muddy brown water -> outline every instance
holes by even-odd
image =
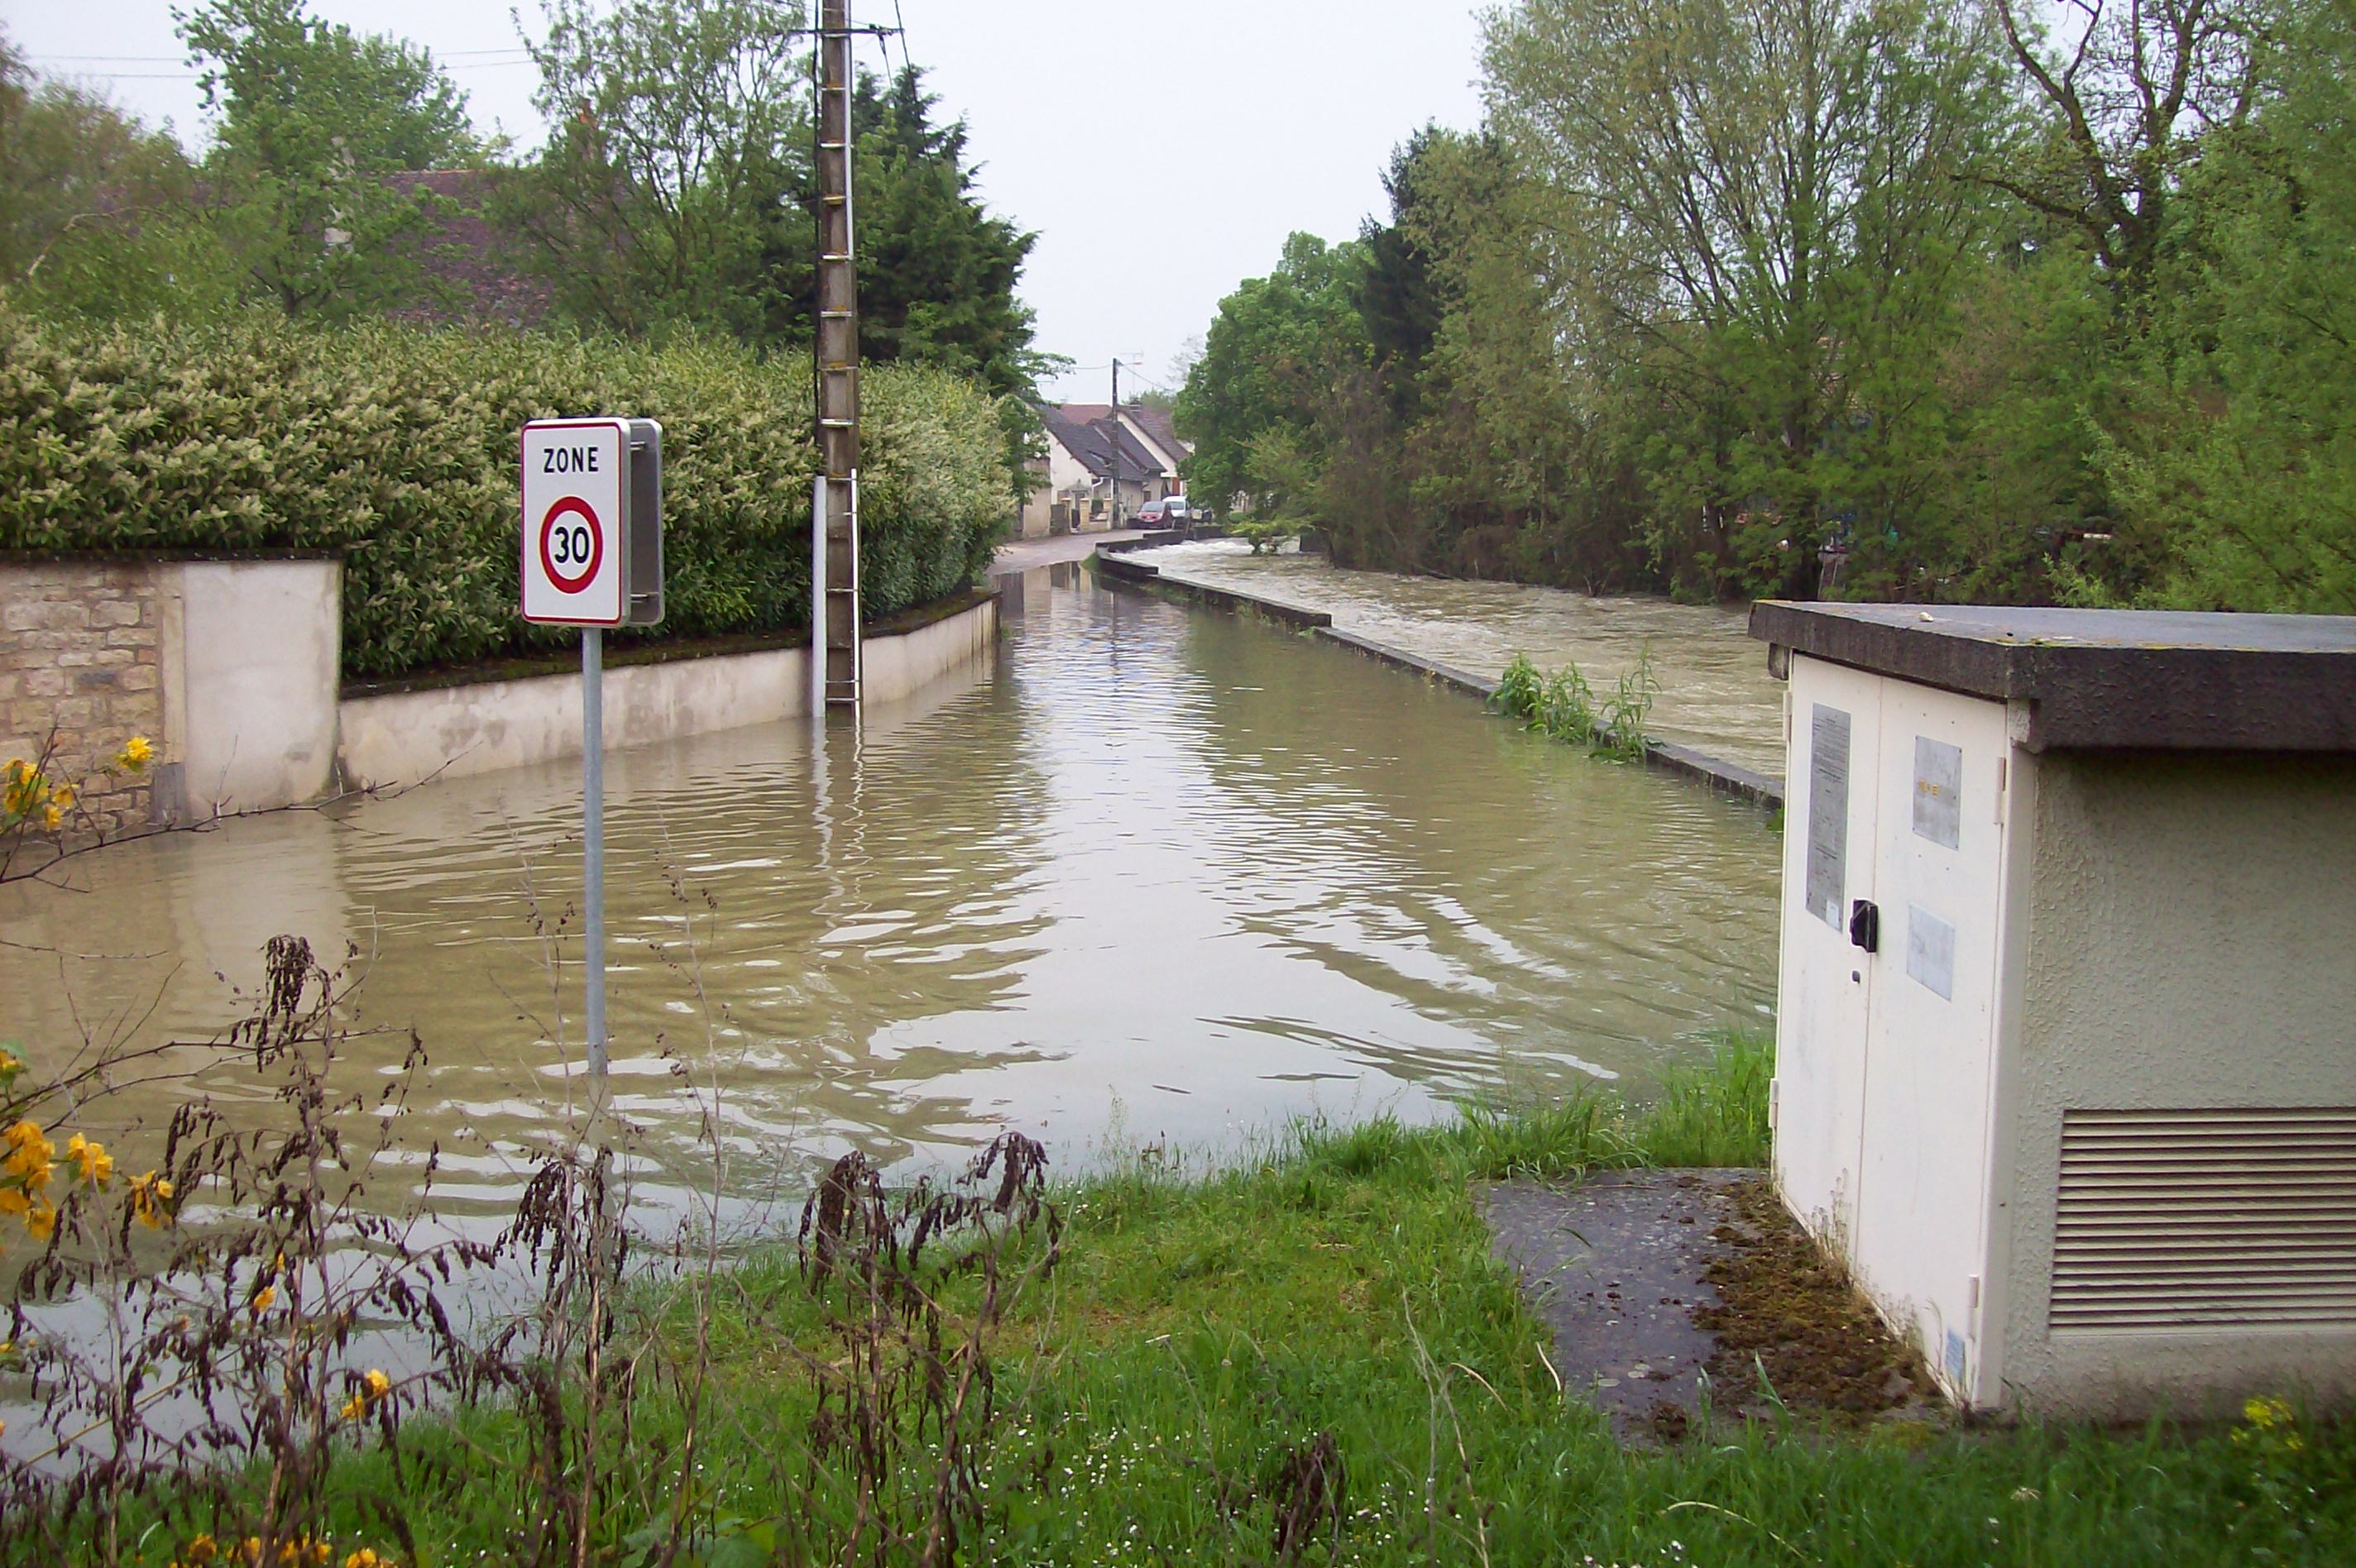
[[[1615,1079],[1641,1092],[1665,1064],[1700,1055],[1713,1029],[1762,1022],[1773,988],[1777,842],[1762,814],[1644,770],[1594,762],[1484,714],[1475,700],[1276,626],[1104,590],[1067,565],[1016,578],[1006,637],[986,662],[815,746],[805,722],[749,728],[613,754],[606,768],[614,1087],[659,1188],[705,1180],[716,1148],[731,1186],[792,1185],[850,1147],[888,1162],[951,1161],[1012,1125],[1044,1139],[1062,1170],[1142,1144],[1226,1148],[1301,1115],[1437,1116],[1452,1102],[1532,1102]],[[0,888],[0,1037],[50,1062],[84,1040],[135,1045],[214,1036],[260,976],[259,947],[275,932],[302,933],[324,955],[359,948],[353,1020],[392,1031],[353,1040],[347,1069],[365,1083],[391,1076],[412,1028],[432,1055],[395,1131],[406,1156],[443,1148],[442,1205],[490,1217],[511,1204],[518,1173],[579,1103],[577,947],[534,926],[561,918],[579,889],[577,763],[426,784],[405,795],[113,848],[75,862],[68,885]],[[252,1071],[186,1052],[193,1079],[131,1092],[89,1115],[93,1127],[155,1126],[178,1097],[259,1098]]]
[[[1517,651],[1549,671],[1575,663],[1601,697],[1648,651],[1659,688],[1647,732],[1779,779],[1783,772],[1782,688],[1766,672],[1767,648],[1748,637],[1745,610],[1678,604],[1657,597],[1594,597],[1551,588],[1334,569],[1323,556],[1293,552],[1255,555],[1240,541],[1209,539],[1139,552],[1134,557],[1170,576],[1235,590],[1333,614],[1335,626],[1479,675],[1495,678]]]

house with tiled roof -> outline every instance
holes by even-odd
[[[1176,436],[1166,411],[1141,405],[1072,404],[1050,406],[1043,411],[1047,438],[1045,457],[1033,460],[1033,471],[1045,481],[1024,504],[1020,532],[1028,539],[1062,531],[1094,531],[1119,527],[1147,502],[1183,491],[1178,467],[1189,450]]]
[[[402,319],[430,324],[464,320],[523,328],[541,325],[552,312],[554,292],[549,281],[529,264],[522,240],[492,217],[498,183],[511,175],[498,170],[438,170],[400,173],[386,176],[386,183],[407,197],[425,193],[432,198],[416,232],[399,242],[413,251],[428,286],[418,302],[393,314]]]

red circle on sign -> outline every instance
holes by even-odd
[[[603,560],[602,526],[593,508],[580,497],[567,496],[554,503],[544,517],[540,532],[539,549],[543,571],[560,592],[576,594],[591,582]],[[569,529],[562,528],[562,518],[576,514],[584,522]],[[576,572],[571,573],[558,564],[557,552],[561,548]],[[585,549],[581,544],[585,535]]]

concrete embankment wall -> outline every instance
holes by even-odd
[[[0,561],[0,762],[49,752],[53,777],[88,784],[93,814],[109,828],[294,805],[343,788],[380,787],[576,757],[582,746],[578,670],[508,679],[408,684],[403,689],[344,691],[339,681],[342,567],[335,559],[291,558],[204,561],[125,557]],[[808,713],[808,652],[791,646],[608,666],[604,684],[606,747],[616,749]],[[998,628],[997,600],[979,594],[892,620],[864,643],[864,688],[870,704],[888,705],[987,654]],[[158,763],[145,778],[108,780],[104,765],[134,733],[152,741]]]
[[[1218,609],[1244,610],[1315,632],[1321,636],[1366,656],[1419,674],[1487,700],[1495,694],[1499,682],[1333,626],[1329,613],[1237,591],[1165,576],[1150,564],[1128,559],[1130,552],[1177,540],[1182,534],[1101,543],[1094,555],[1100,577],[1108,583],[1172,592]],[[1648,765],[1695,779],[1719,793],[1778,810],[1784,804],[1782,784],[1763,774],[1684,746],[1647,739],[1644,752]]]

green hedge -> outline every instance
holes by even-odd
[[[667,635],[801,630],[808,623],[812,439],[808,362],[760,362],[731,343],[695,341],[654,347],[565,336],[373,325],[318,331],[261,316],[214,328],[79,327],[0,311],[0,549],[35,551],[335,549],[346,559],[343,663],[347,677],[369,677],[562,645],[572,634],[518,620],[518,428],[529,419],[606,412],[659,419],[665,427]],[[871,619],[957,591],[982,571],[1008,515],[997,404],[971,383],[938,371],[884,366],[863,376],[862,593]]]

